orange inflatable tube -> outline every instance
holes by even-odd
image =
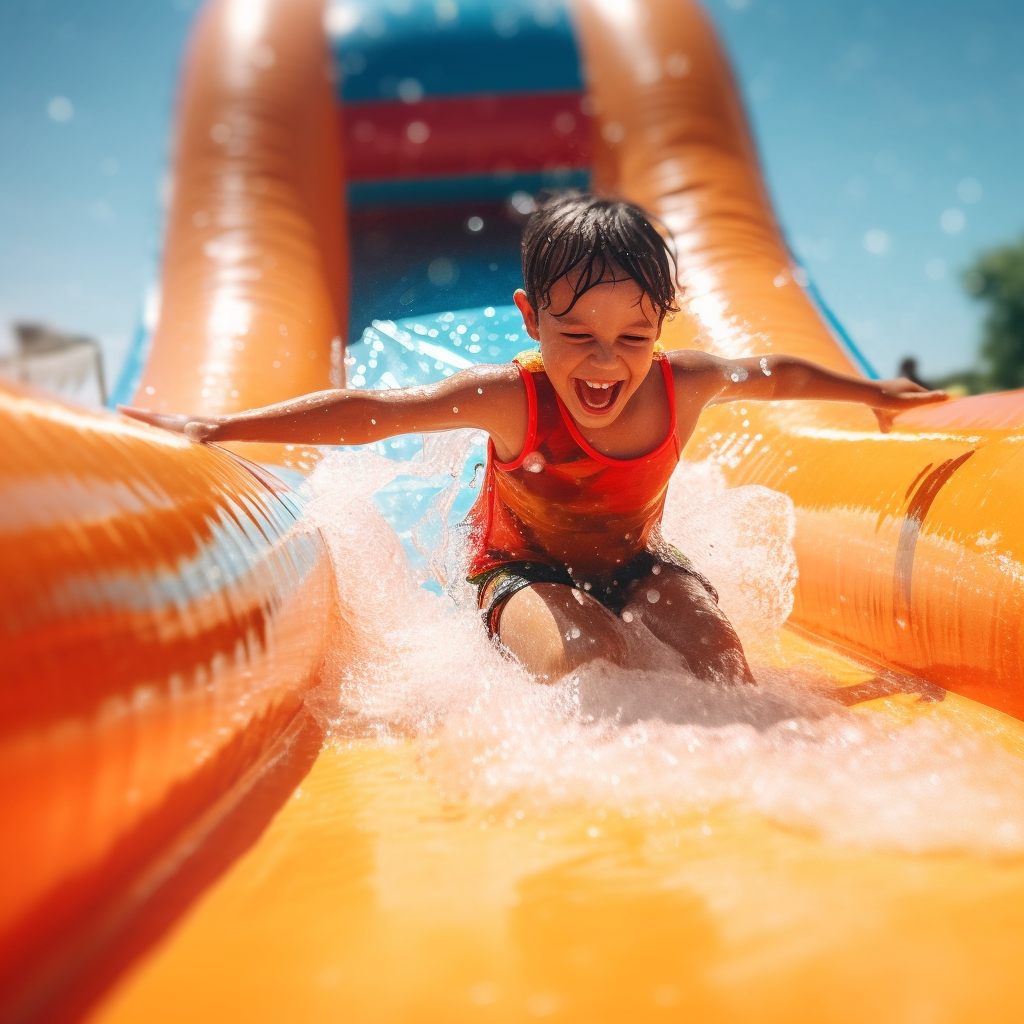
[[[74,410],[6,387],[0,393],[3,445],[0,455],[3,681],[0,691],[0,812],[8,838],[0,853],[0,1015],[4,1020],[77,1013],[177,912],[176,908],[254,836],[307,769],[321,742],[319,729],[303,710],[304,693],[318,680],[335,601],[330,565],[320,536],[300,526],[295,494],[257,466],[119,421]],[[152,407],[218,410],[252,406],[328,386],[339,379],[346,271],[340,161],[319,3],[212,5],[201,14],[184,81],[161,295],[163,312],[137,400]],[[241,446],[251,457],[274,460],[284,454],[275,446]]]
[[[301,500],[256,462],[310,469],[318,453],[252,446],[232,454],[6,388],[0,394],[0,551],[4,675],[0,696],[0,796],[7,840],[0,854],[0,1014],[6,1020],[76,1019],[256,840],[316,759],[323,735],[302,701],[321,676],[328,635],[338,635],[337,596],[323,540],[301,520]],[[852,684],[865,680],[846,655],[913,675],[995,710],[1024,718],[1024,518],[1024,393],[965,398],[900,418],[891,434],[881,435],[869,410],[835,405],[722,406],[706,412],[685,456],[717,461],[733,484],[758,482],[793,498],[799,571],[793,620],[808,651]],[[217,0],[201,13],[182,80],[172,202],[161,279],[161,317],[136,400],[155,409],[215,412],[246,408],[341,382],[347,311],[344,172],[319,1]],[[775,222],[729,67],[703,9],[691,0],[575,0],[571,11],[594,111],[594,188],[642,202],[666,223],[681,258],[686,308],[665,330],[669,347],[699,345],[726,357],[781,350],[848,371],[854,367],[809,299]],[[369,884],[338,851],[365,840],[347,816],[411,772],[412,754],[364,747],[322,755],[308,781],[323,816],[312,835],[290,806],[138,983],[101,1012],[111,1019],[180,1019],[187,1001],[180,978],[205,978],[205,1006],[249,1019],[327,1019],[347,1008],[369,1015],[388,988],[380,963],[396,948],[401,925],[379,916],[368,930],[367,992],[332,1004],[332,984],[286,983],[327,936],[337,870]],[[977,887],[980,911],[958,903],[941,929],[945,956],[962,935],[974,936],[992,971],[981,1003],[954,989],[940,994],[940,1019],[966,1020],[983,1002],[989,1019],[1012,1019],[1022,1001],[1009,972],[1020,922],[1007,910],[1021,890],[1019,867],[964,860],[932,869],[920,904],[889,903],[893,934],[912,944],[931,927],[925,907],[937,894]],[[838,1011],[834,992],[859,992],[833,962],[812,970],[792,951],[763,989],[766,1010],[704,993],[697,1007],[745,1020],[858,1019]],[[611,873],[597,888],[571,872],[561,882],[601,909],[589,931],[653,921],[655,937],[677,936],[646,896],[634,907]],[[231,916],[242,905],[261,920],[269,950],[262,972],[275,983],[250,1005],[235,987],[245,947]],[[453,812],[420,794],[384,812],[374,827],[400,850]],[[737,845],[721,847],[722,858],[765,857],[795,840],[724,817]],[[466,1017],[424,966],[418,996],[391,1015]],[[540,936],[538,949],[559,948],[558,929],[542,916],[488,920],[489,934]],[[800,847],[820,895],[839,885],[847,861]],[[294,893],[274,872],[278,861],[323,880],[330,899]],[[873,886],[915,872],[879,855],[857,863]],[[408,927],[423,928],[422,965],[442,955],[423,904],[413,901]],[[640,1004],[615,980],[610,1019],[637,1019]],[[553,830],[568,851],[584,827],[568,813]],[[450,858],[476,856],[479,828],[452,841]],[[628,957],[612,942],[604,953],[646,978],[645,956]],[[561,1002],[528,997],[527,1012],[559,1018]],[[624,824],[614,840],[638,855],[645,838]],[[801,985],[811,1000],[799,1015],[779,992]],[[566,974],[600,990],[601,978],[566,960]],[[509,847],[491,870],[517,871],[525,860]],[[594,1020],[601,1007],[580,1000],[565,1017]],[[569,897],[553,904],[556,923],[577,920]],[[1020,737],[998,716],[1003,745],[1020,753]],[[371,912],[359,901],[344,905],[354,928]],[[712,942],[704,917],[685,948]],[[885,1007],[903,991],[886,982]],[[852,1009],[877,1010],[866,994]],[[945,704],[970,718],[972,704]]]

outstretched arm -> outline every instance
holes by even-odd
[[[804,359],[782,355],[776,355],[726,360],[700,353],[686,353],[686,362],[698,371],[710,393],[706,404],[743,400],[806,400],[856,402],[872,407],[882,431],[887,432],[898,412],[946,400],[949,396],[942,390],[930,390],[907,379],[871,380],[834,371]]]
[[[500,455],[517,454],[516,443],[521,447],[526,429],[526,396],[518,372],[511,366],[483,366],[465,370],[438,384],[385,391],[336,389],[313,393],[273,405],[219,417],[155,413],[131,407],[118,407],[128,416],[184,434],[196,441],[241,441],[359,445],[397,435],[469,427],[485,430],[492,436]]]

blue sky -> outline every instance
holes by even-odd
[[[1024,4],[1017,0],[893,0],[872,5],[843,0],[709,0],[739,73],[781,221],[830,305],[880,372],[889,374],[903,354],[917,354],[925,372],[940,373],[972,362],[982,312],[963,295],[957,274],[980,248],[1021,237],[1024,227]],[[34,318],[100,337],[108,357],[108,378],[115,377],[138,315],[144,285],[155,273],[176,74],[196,0],[0,0],[0,320]]]

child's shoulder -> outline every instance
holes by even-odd
[[[478,364],[460,372],[450,379],[450,383],[445,384],[445,391],[464,393],[463,397],[472,397],[476,392],[491,399],[506,396],[516,396],[526,393],[521,370],[517,364],[518,360],[506,363]]]
[[[743,378],[747,376],[747,371],[734,365],[728,361],[699,349],[689,348],[674,350],[666,354],[671,367],[677,398],[685,397],[689,400],[709,401],[720,392],[726,380],[733,372],[742,373]],[[740,379],[734,375],[733,380]]]
[[[722,359],[700,349],[692,348],[682,348],[669,351],[665,355],[677,376],[694,375],[709,373],[720,373],[725,364]]]

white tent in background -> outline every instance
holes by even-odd
[[[93,406],[104,405],[107,399],[101,350],[96,340],[90,337],[66,334],[40,324],[15,323],[13,329],[16,351],[0,356],[0,374],[14,380],[49,391],[80,403]]]

